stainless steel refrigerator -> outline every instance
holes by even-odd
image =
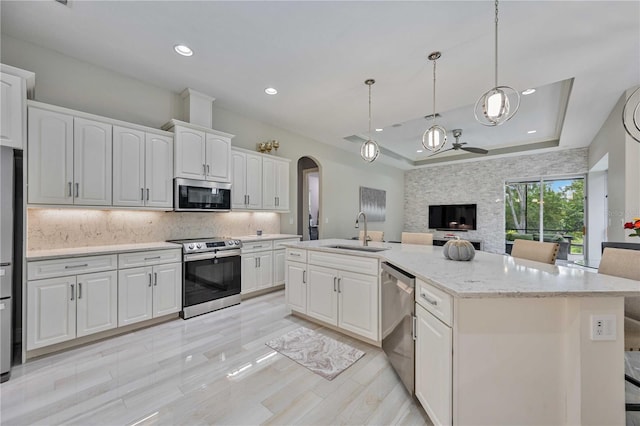
[[[14,182],[14,152],[12,148],[1,146],[0,151],[0,374],[0,383],[9,379],[11,366],[13,347],[13,331],[12,318],[13,304],[12,291],[15,266],[13,257],[14,235],[14,215],[15,205]]]

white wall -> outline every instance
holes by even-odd
[[[403,220],[403,171],[380,163],[367,164],[357,155],[317,141],[244,116],[240,113],[229,111],[214,103],[213,114],[213,127],[219,130],[235,134],[232,145],[253,150],[258,142],[273,139],[279,139],[281,146],[276,155],[291,159],[290,178],[290,214],[281,214],[281,232],[295,234],[297,230],[297,160],[304,156],[312,157],[320,166],[320,178],[321,198],[320,215],[322,222],[320,229],[321,238],[356,236],[354,224],[359,205],[359,186],[367,186],[387,191],[386,223],[373,223],[369,228],[384,230],[388,239],[399,239]],[[61,54],[47,49],[3,35],[0,48],[0,62],[36,72],[36,100],[91,113],[157,128],[172,118],[183,119],[182,103],[179,94]]]

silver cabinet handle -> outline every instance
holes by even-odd
[[[299,253],[290,253],[291,257],[292,256],[300,257],[302,255]]]
[[[141,188],[141,200],[144,201],[144,188]]]
[[[149,278],[149,282],[148,287],[151,287],[152,285],[152,274],[150,273],[148,274]]]
[[[261,265],[261,258],[258,257],[257,259],[258,261],[258,266],[260,269]]]
[[[72,182],[68,182],[68,196],[71,197],[73,196],[72,191]]]
[[[82,283],[78,283],[78,294],[77,298],[80,299],[81,299],[82,295]]]
[[[203,164],[203,174],[207,175],[206,174],[206,164]]]
[[[250,204],[250,196],[248,193],[247,198],[247,204]]]
[[[87,267],[90,265],[86,264],[81,264],[77,265],[65,265],[65,269],[71,269],[76,268]]]
[[[146,200],[149,201],[149,197],[150,191],[148,187],[146,190]]]
[[[74,284],[72,284],[70,285],[71,289],[71,296],[70,300],[73,301],[74,299]]]
[[[78,198],[79,196],[79,183],[75,183],[75,197]]]
[[[417,318],[416,316],[412,316],[412,337],[414,341],[417,340]]]
[[[261,248],[264,246],[260,245],[256,245],[258,246],[252,246],[252,248],[255,248],[253,249],[257,248]]]
[[[303,270],[303,277],[302,282],[306,284],[306,270]]]
[[[154,272],[154,286],[157,286],[157,272]]]
[[[421,297],[424,299],[430,304],[434,306],[436,306],[438,305],[438,301],[430,298],[424,293],[421,293]]]
[[[337,281],[337,277],[335,277],[333,278],[334,292],[338,291],[337,290],[336,281]]]
[[[161,256],[156,256],[152,257],[145,257],[145,261],[148,260],[161,259]]]
[[[206,174],[209,175],[210,175],[210,165],[207,164],[206,167]]]
[[[339,293],[343,292],[341,290],[341,278],[338,278],[338,293]]]
[[[255,266],[253,267],[257,268],[258,266],[258,258],[255,258],[254,263]]]

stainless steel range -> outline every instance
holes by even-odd
[[[240,303],[241,279],[241,261],[240,250],[242,245],[240,240],[213,237],[184,240],[173,240],[169,242],[181,244],[183,248],[183,308],[180,315],[185,319]]]

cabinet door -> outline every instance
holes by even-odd
[[[276,161],[270,158],[263,158],[262,183],[262,195],[263,207],[264,209],[275,210],[277,207],[276,199],[277,195],[276,188]]]
[[[258,288],[268,288],[273,286],[273,254],[271,250],[267,252],[261,252],[257,253],[258,261]]]
[[[176,125],[175,130],[175,151],[174,168],[175,176],[190,179],[199,179],[204,180],[206,167],[205,160],[205,133],[200,131],[180,127]]]
[[[342,271],[340,270],[338,286],[338,305],[339,309],[338,318],[338,326],[373,340],[378,340],[378,277]]]
[[[27,304],[27,350],[34,349],[70,340],[76,338],[76,276],[28,281]]]
[[[118,270],[118,327],[150,319],[152,318],[152,267],[142,267],[138,268]]]
[[[273,285],[279,285],[285,283],[285,259],[286,257],[285,250],[273,250]]]
[[[118,126],[113,126],[113,205],[122,206],[143,206],[145,201],[145,133],[141,131],[126,128]]]
[[[73,204],[73,117],[68,115],[29,107],[28,114],[28,202],[43,204]]]
[[[310,265],[309,264],[308,269],[307,300],[307,315],[329,323],[336,326],[338,314],[337,309],[337,270]]]
[[[117,283],[117,271],[110,271],[97,273],[81,275],[77,275],[77,310],[76,314],[77,330],[77,337],[80,337],[118,327],[118,317],[117,296],[118,292]]]
[[[206,134],[206,162],[207,168],[206,179],[212,181],[227,182],[231,182],[231,174],[230,170],[231,164],[231,141],[230,139],[210,134]]]
[[[262,157],[258,155],[247,154],[246,161],[246,188],[248,204],[247,203],[247,208],[252,209],[262,209]]]
[[[232,209],[246,209],[246,156],[243,152],[232,151],[231,160],[232,184]]]
[[[242,254],[241,283],[241,293],[244,294],[252,292],[258,289],[258,278],[259,280],[258,271],[258,258],[257,254]]]
[[[153,267],[153,318],[181,311],[182,306],[182,263],[174,263],[170,264],[160,265]]]
[[[285,283],[287,301],[291,309],[304,313],[307,313],[307,295],[306,272],[306,264],[294,262],[288,262],[286,266],[286,285]]]
[[[452,425],[452,329],[440,321],[421,306],[416,303],[416,314],[417,318],[415,356],[415,375],[416,379],[415,386],[416,396],[435,425]]]
[[[112,125],[81,118],[74,118],[74,204],[81,205],[112,205]]]
[[[26,99],[26,88],[21,77],[3,73],[0,76],[0,146],[6,146],[17,149],[24,149],[23,140],[25,135],[23,135],[24,103]]]
[[[278,210],[289,210],[289,169],[290,163],[286,161],[275,161],[275,176],[276,208]]]
[[[145,205],[149,207],[154,207],[173,208],[173,159],[174,151],[173,144],[174,142],[172,137],[152,134],[146,134],[145,165]]]

